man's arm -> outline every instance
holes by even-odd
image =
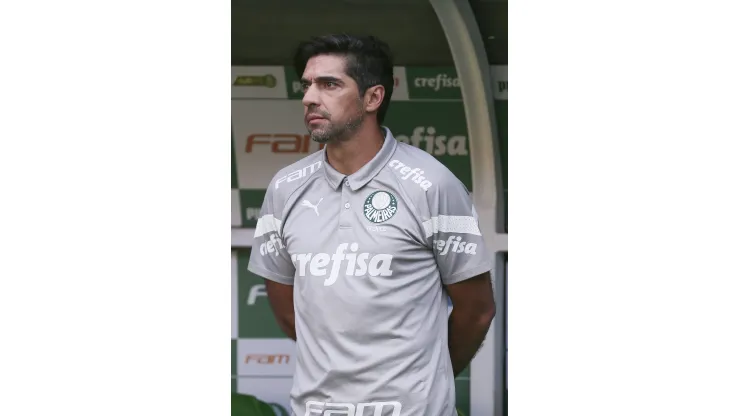
[[[495,315],[496,310],[490,273],[485,273],[457,283],[447,285],[446,290],[452,301],[453,309],[449,318],[448,343],[454,376],[458,376],[470,363],[482,344]]]
[[[295,341],[297,338],[295,328],[295,314],[293,296],[293,286],[280,283],[265,279],[266,290],[270,305],[276,318],[278,325],[287,336]]]
[[[450,172],[440,170],[436,184],[427,190],[426,195],[429,211],[422,214],[423,226],[427,239],[428,246],[434,254],[441,280],[452,302],[453,309],[448,322],[448,344],[454,375],[458,376],[470,362],[482,344],[495,314],[495,306],[490,272],[494,266],[494,256],[488,249],[480,229],[478,217],[469,190]]]
[[[276,193],[274,186],[274,177],[267,189],[258,220],[255,229],[253,246],[248,266],[249,271],[264,278],[268,299],[279,326],[288,337],[296,339],[294,318],[293,297],[293,288],[295,269],[286,245],[282,238],[282,210],[274,207],[284,207],[284,202]]]

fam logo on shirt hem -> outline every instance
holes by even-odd
[[[395,196],[389,192],[385,191],[375,191],[366,198],[363,208],[365,218],[374,223],[382,223],[388,220],[394,216],[398,209],[397,204],[397,200]]]
[[[402,404],[397,401],[392,401],[356,403],[338,403],[322,402],[309,400],[305,404],[306,411],[305,415],[315,415],[328,416],[333,415],[362,416],[368,414],[376,415],[389,414],[383,410],[390,410],[390,416],[400,416],[402,408]]]

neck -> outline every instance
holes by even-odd
[[[382,147],[384,140],[383,130],[373,120],[372,124],[362,125],[348,140],[327,143],[325,147],[328,163],[339,172],[345,175],[350,175],[358,171],[374,157]]]

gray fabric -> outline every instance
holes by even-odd
[[[448,303],[443,284],[455,283],[491,270],[494,263],[483,241],[470,195],[465,187],[447,168],[426,152],[396,140],[386,128],[386,137],[380,152],[358,172],[346,178],[326,163],[324,150],[317,152],[283,169],[275,175],[268,189],[256,229],[249,270],[268,279],[294,286],[297,344],[296,372],[291,393],[292,408],[296,415],[321,415],[326,410],[348,410],[339,402],[353,405],[379,401],[398,401],[403,415],[450,416],[455,414],[455,389],[447,342]],[[394,415],[392,405],[383,407],[383,415]],[[312,404],[306,409],[308,401],[338,404],[330,405]],[[373,415],[372,407],[363,413]]]

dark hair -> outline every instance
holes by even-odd
[[[358,84],[360,96],[364,95],[368,88],[377,85],[382,85],[385,89],[384,99],[377,111],[377,120],[380,125],[383,121],[391,100],[394,84],[392,55],[390,49],[386,43],[372,36],[357,36],[345,34],[332,34],[312,38],[300,44],[297,49],[294,56],[294,67],[299,77],[302,75],[309,59],[318,55],[331,55],[344,56],[346,60],[345,73]]]

